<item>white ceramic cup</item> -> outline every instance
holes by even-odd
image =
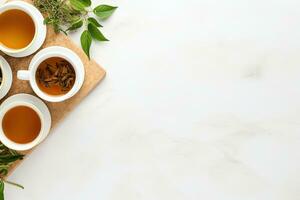
[[[43,24],[44,19],[43,17],[37,9],[32,5],[28,3],[21,1],[11,1],[13,2],[6,3],[1,6],[0,7],[0,14],[9,10],[17,9],[22,11],[29,15],[32,19],[34,23],[35,27],[35,34],[30,44],[23,48],[19,49],[12,49],[8,47],[7,47],[0,43],[0,51],[2,51],[12,56],[14,55],[12,54],[19,54],[29,50],[32,46],[36,46],[35,41],[42,39],[38,37],[43,37],[41,33],[44,29],[45,28]],[[44,37],[43,40],[45,39]]]
[[[30,149],[37,145],[45,139],[49,132],[51,127],[51,116],[49,111],[45,103],[38,98],[34,96],[27,94],[18,94],[8,98],[1,104],[0,109],[0,141],[6,146],[11,149],[22,151]],[[7,112],[8,111],[13,108],[18,106],[26,106],[33,109],[36,112],[40,118],[41,122],[41,129],[38,136],[32,141],[28,143],[24,144],[17,143],[7,138],[3,130],[2,126],[2,122],[3,118]]]
[[[12,83],[12,72],[10,66],[6,60],[1,56],[0,57],[0,68],[2,75],[2,81],[0,85],[0,99],[1,99],[7,94],[11,87]]]
[[[52,102],[60,102],[70,98],[76,94],[79,91],[83,84],[85,75],[84,67],[82,62],[78,55],[69,49],[62,47],[57,46],[53,46],[44,49],[38,52],[32,59],[28,70],[18,70],[17,75],[18,79],[23,80],[29,80],[31,86],[34,92],[41,98],[47,101]],[[44,92],[38,87],[35,76],[38,68],[41,63],[47,59],[52,57],[60,57],[66,60],[73,66],[75,73],[75,82],[73,86],[69,92],[63,95],[50,95]]]

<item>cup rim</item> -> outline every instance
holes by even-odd
[[[27,46],[20,49],[13,49],[6,46],[0,43],[0,50],[1,50],[8,53],[18,53],[26,50],[30,48],[33,44],[37,38],[38,34],[38,23],[37,19],[33,15],[32,9],[35,8],[27,7],[27,6],[32,4],[29,4],[25,2],[20,1],[16,1],[14,2],[10,2],[5,4],[1,7],[0,8],[0,14],[1,14],[9,10],[14,10],[14,9],[23,11],[24,12],[28,15],[29,15],[32,20],[34,23],[35,28],[35,32],[34,36],[31,41]]]
[[[12,84],[13,78],[12,72],[9,64],[1,55],[0,57],[0,69],[2,73],[2,81],[0,85],[0,99],[1,99],[8,93],[10,89]]]
[[[80,58],[74,52],[67,48],[63,47],[56,46],[52,46],[44,49],[39,52],[32,60],[28,69],[30,74],[29,79],[30,84],[33,90],[38,96],[47,101],[54,102],[60,102],[70,98],[76,94],[82,86],[85,74],[83,64]],[[68,61],[72,66],[75,72],[75,82],[73,86],[70,91],[69,90],[66,94],[60,95],[50,95],[44,92],[38,87],[35,76],[36,76],[36,72],[40,64],[47,59],[52,57],[59,57],[64,59]]]
[[[19,151],[23,151],[28,150],[36,146],[42,142],[46,137],[49,133],[51,128],[52,122],[51,115],[49,110],[47,106],[42,100],[35,96],[28,94],[23,93],[19,93],[9,97],[0,105],[0,120],[1,118],[0,127],[0,141],[6,146],[11,149],[13,149]],[[15,107],[19,105],[27,105],[31,108],[34,109],[39,116],[41,121],[41,130],[39,134],[34,140],[29,143],[27,143],[23,144],[14,142],[8,139],[2,129],[2,123],[3,117],[7,111],[13,107]]]
[[[34,105],[31,103],[24,101],[15,101],[17,102],[12,102],[6,105],[5,106],[0,112],[0,139],[3,144],[10,148],[11,147],[19,147],[17,148],[11,148],[16,150],[21,149],[27,149],[31,148],[35,146],[43,139],[43,135],[42,134],[45,130],[45,120],[43,115],[39,109]],[[25,106],[30,108],[34,110],[38,115],[40,119],[41,123],[41,127],[37,137],[33,140],[31,142],[25,143],[18,143],[8,138],[5,133],[2,126],[4,116],[5,116],[7,112],[16,107],[18,107],[19,106]]]

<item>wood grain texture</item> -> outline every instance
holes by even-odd
[[[85,80],[83,86],[77,94],[71,98],[63,102],[55,103],[45,102],[47,105],[50,111],[52,119],[52,126],[51,130],[72,110],[73,110],[78,103],[83,100],[100,81],[105,77],[105,73],[104,69],[93,60],[89,60],[80,47],[76,45],[66,36],[62,34],[55,34],[52,28],[48,27],[47,30],[47,36],[45,41],[41,49],[46,47],[55,46],[62,46],[70,49],[74,51],[81,59],[84,65],[85,69]],[[34,54],[30,56],[22,58],[14,58],[0,53],[8,62],[10,64],[13,74],[13,82],[12,87],[7,96],[0,101],[1,104],[7,97],[12,95],[20,93],[24,93],[31,94],[36,96],[30,86],[28,81],[22,81],[17,79],[16,75],[18,70],[24,69],[28,69],[29,64]],[[23,161],[20,161],[15,163],[9,171],[9,174],[13,173],[11,172]],[[33,149],[22,153],[29,154]]]

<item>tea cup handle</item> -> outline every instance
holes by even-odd
[[[30,80],[30,72],[27,70],[19,70],[17,73],[17,78],[21,80]]]

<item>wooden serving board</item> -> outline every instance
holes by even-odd
[[[48,27],[47,30],[47,36],[45,41],[41,49],[46,47],[53,46],[61,46],[66,47],[74,51],[81,59],[84,65],[85,69],[85,80],[83,86],[77,94],[71,98],[63,102],[55,103],[45,102],[47,105],[50,111],[52,119],[52,124],[51,131],[56,124],[57,124],[80,102],[90,93],[92,89],[96,87],[99,82],[105,77],[105,72],[103,68],[94,61],[89,59],[81,49],[81,48],[74,44],[68,37],[63,34],[55,34],[52,28]],[[14,58],[0,53],[8,62],[10,64],[13,74],[13,81],[12,86],[8,94],[0,102],[1,103],[8,97],[15,94],[22,93],[26,93],[31,94],[36,96],[30,86],[28,81],[22,81],[17,79],[16,75],[18,70],[23,69],[28,69],[29,64],[34,54],[30,56],[22,58]],[[8,175],[12,173],[12,171],[23,161],[17,161],[11,168]],[[26,155],[33,150],[29,150],[29,151],[21,152]],[[26,0],[27,2],[31,2],[30,0]]]

